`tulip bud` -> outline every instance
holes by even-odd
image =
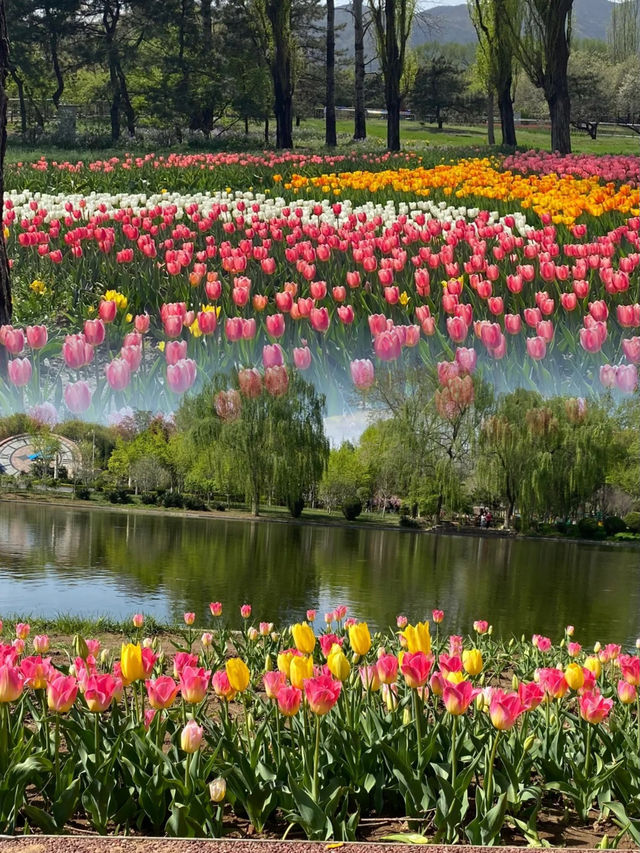
[[[514,645],[515,639],[516,638],[511,637],[509,641],[508,646],[510,648]]]
[[[640,638],[637,638],[635,644],[636,649],[640,649]]]
[[[255,729],[255,721],[254,717],[252,713],[248,713],[247,716],[247,721],[246,725],[249,732],[253,732]]]
[[[152,648],[153,644],[153,639],[149,637],[147,637],[142,640],[142,647],[147,648]]]
[[[494,626],[490,625],[487,631],[487,633],[490,637],[492,635],[493,631],[493,627]]]
[[[267,654],[265,657],[265,661],[264,670],[266,672],[272,671],[273,667],[273,663],[272,660],[271,655]]]
[[[72,663],[69,667],[69,673],[68,671],[69,676],[76,676],[76,666],[73,664]]]
[[[594,644],[594,653],[597,654],[600,652],[602,647],[600,642],[599,641]]]
[[[600,849],[606,850],[609,849],[609,842],[608,835],[604,834],[598,847]]]
[[[378,660],[383,657],[386,653],[386,651],[385,647],[380,646],[377,651],[376,656]]]
[[[275,631],[271,633],[271,638],[273,642],[278,642],[280,635],[276,632]]]
[[[104,665],[105,664],[106,664],[109,658],[109,653],[107,649],[102,649],[100,653],[100,663]]]
[[[519,681],[516,675],[514,674],[512,678],[512,689],[513,691],[517,691],[519,686]]]
[[[250,641],[254,642],[258,639],[259,635],[259,633],[258,629],[254,627],[250,627],[247,632],[247,636]]]
[[[530,751],[536,739],[536,734],[531,734],[524,740],[523,748],[525,753]]]
[[[355,666],[359,661],[360,659],[360,655],[353,653],[351,659],[352,662]]]
[[[403,725],[407,726],[411,724],[412,718],[411,713],[409,708],[408,707],[404,709],[403,716]]]
[[[88,659],[89,654],[89,650],[87,645],[84,639],[77,633],[74,637],[73,643],[74,653],[76,657],[80,657],[84,660]]]
[[[209,784],[210,800],[215,803],[219,803],[224,800],[226,793],[226,782],[224,778],[218,777]]]

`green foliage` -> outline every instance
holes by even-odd
[[[624,522],[627,528],[631,531],[636,533],[640,533],[640,511],[632,511],[627,514],[624,518]]]
[[[358,499],[346,501],[342,506],[341,509],[344,516],[348,521],[354,521],[361,513],[363,508],[361,503]]]
[[[623,519],[617,516],[608,516],[604,518],[603,525],[607,536],[613,536],[618,533],[624,532],[627,528],[627,526]]]
[[[578,521],[577,528],[581,538],[599,540],[606,538],[606,533],[604,527],[595,518],[589,517],[584,517]]]

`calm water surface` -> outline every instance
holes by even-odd
[[[59,613],[125,618],[139,610],[165,621],[180,619],[185,609],[197,612],[199,625],[209,621],[208,603],[220,599],[232,624],[239,623],[238,606],[251,602],[255,618],[284,623],[303,618],[307,608],[316,607],[321,614],[340,603],[348,605],[350,613],[380,628],[391,624],[401,612],[414,619],[426,616],[435,605],[446,611],[446,630],[466,633],[475,618],[487,618],[500,636],[540,633],[557,638],[566,624],[575,624],[577,637],[584,643],[599,640],[632,644],[640,633],[640,552],[636,549],[569,543],[422,535],[406,532],[199,519],[6,503],[0,503],[0,618],[13,614],[51,617]]]

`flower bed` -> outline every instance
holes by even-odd
[[[415,832],[440,841],[482,844],[517,838],[539,845],[538,826],[554,808],[564,809],[572,823],[586,827],[607,820],[620,841],[626,836],[638,844],[640,813],[640,658],[612,643],[585,652],[568,626],[559,644],[535,634],[531,642],[495,639],[487,622],[478,619],[471,636],[446,636],[443,611],[433,610],[431,622],[409,625],[399,616],[398,631],[371,635],[366,624],[347,617],[344,606],[326,615],[323,631],[314,633],[315,611],[308,611],[308,621],[277,632],[271,623],[253,623],[249,605],[242,607],[242,629],[231,633],[223,620],[221,603],[211,603],[213,629],[195,632],[195,614],[185,614],[185,627],[172,635],[173,653],[155,639],[142,640],[144,616],[134,615],[131,635],[118,651],[77,635],[71,648],[53,648],[47,635],[31,636],[27,623],[5,626],[0,652],[0,831],[17,832],[27,823],[48,832],[62,832],[71,820],[85,819],[96,832],[123,830],[183,836],[224,834],[236,819],[249,820],[256,832],[290,831],[312,838],[356,839],[361,819],[403,817]]]

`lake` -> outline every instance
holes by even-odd
[[[565,542],[431,535],[395,530],[372,530],[283,523],[194,518],[0,502],[0,619],[11,615],[53,617],[58,614],[126,618],[138,610],[164,621],[181,620],[184,610],[196,611],[198,626],[212,623],[207,604],[218,599],[232,628],[240,625],[239,606],[251,602],[255,619],[284,624],[303,619],[307,608],[317,608],[321,624],[324,612],[345,603],[351,615],[368,621],[371,627],[395,625],[396,614],[403,613],[413,620],[428,616],[434,606],[445,610],[443,629],[450,633],[467,633],[475,619],[488,619],[498,636],[545,634],[559,641],[567,624],[576,625],[576,639],[587,645],[597,640],[633,645],[640,632],[640,551],[635,548]]]

